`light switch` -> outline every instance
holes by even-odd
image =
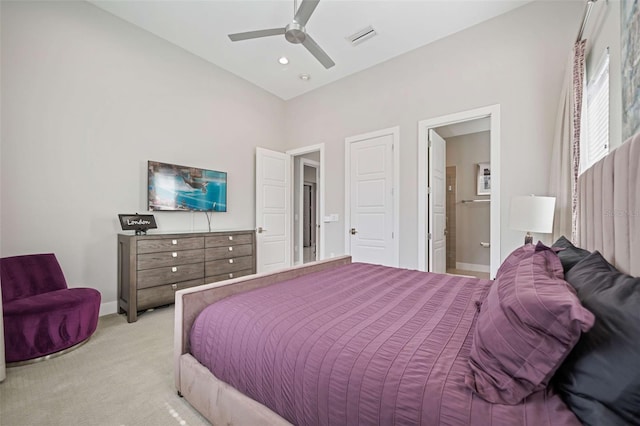
[[[339,219],[339,215],[335,213],[325,216],[324,217],[324,221],[325,223],[330,222],[337,222]]]

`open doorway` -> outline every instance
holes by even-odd
[[[304,169],[300,169],[303,159],[316,168],[315,197],[316,201],[314,211],[316,225],[315,242],[315,259],[320,260],[324,259],[324,228],[319,226],[320,218],[324,218],[324,143],[282,152],[256,147],[256,214],[256,266],[258,273],[289,267],[303,262],[303,234],[302,223],[304,178],[300,177]]]
[[[445,187],[446,201],[446,227],[445,231],[446,243],[446,260],[445,273],[471,276],[488,279],[490,274],[490,134],[490,126],[489,117],[435,128],[435,130],[446,142],[445,160],[446,164],[446,183]]]
[[[434,272],[444,272],[485,277],[494,277],[500,262],[500,230],[499,149],[500,109],[498,105],[478,109],[422,121],[419,124],[419,236],[419,269]]]
[[[324,255],[323,249],[324,233],[321,224],[323,216],[324,196],[322,169],[323,144],[286,152],[291,155],[293,164],[292,207],[293,216],[292,227],[293,264],[301,264],[323,259]]]
[[[319,162],[311,159],[309,157],[315,158],[314,153],[299,157],[298,178],[295,186],[299,192],[298,199],[298,211],[295,215],[294,222],[297,229],[294,233],[294,239],[297,243],[294,249],[296,253],[296,263],[306,263],[318,260],[317,240],[319,228],[318,196],[319,168]]]

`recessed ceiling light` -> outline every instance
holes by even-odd
[[[300,74],[299,77],[301,80],[306,81],[310,80],[311,78],[310,74],[302,73],[304,74]]]
[[[283,56],[278,59],[278,62],[283,65],[287,65],[289,62],[288,58]]]

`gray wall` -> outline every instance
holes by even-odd
[[[316,183],[316,169],[312,167],[306,166],[305,165],[304,172],[304,182]]]
[[[456,214],[456,262],[487,266],[487,271],[490,263],[490,249],[481,247],[480,242],[490,242],[490,203],[459,203],[463,200],[489,199],[489,196],[477,195],[476,179],[477,175],[477,164],[481,162],[490,163],[490,131],[446,138],[446,166],[456,166],[457,197]]]
[[[0,290],[0,383],[6,378],[5,361],[4,334],[3,316],[2,299],[2,295]],[[2,241],[1,222],[2,224],[2,200],[0,196],[0,241]],[[2,120],[0,120],[0,135],[2,130]],[[0,66],[0,81],[2,78],[2,69]],[[2,164],[2,160],[1,149],[0,150],[0,164]],[[2,8],[0,8],[0,21],[1,23]],[[1,30],[0,32],[0,47],[2,37]]]
[[[283,150],[284,102],[263,90],[163,40],[85,2],[10,2],[2,1],[2,121],[1,198],[2,256],[39,252],[55,252],[71,286],[91,286],[102,292],[102,300],[114,311],[116,296],[116,234],[120,231],[116,214],[146,210],[146,161],[151,160],[228,171],[228,213],[213,213],[213,229],[253,229],[255,225],[254,146]],[[161,231],[207,230],[205,213],[165,213],[155,215]]]
[[[398,192],[400,199],[400,266],[414,268],[418,266],[417,195],[418,121],[494,104],[501,104],[501,254],[503,258],[522,242],[522,235],[508,228],[508,209],[511,196],[531,193],[542,194],[547,190],[551,149],[561,86],[568,54],[574,42],[584,6],[583,2],[566,1],[558,2],[536,1],[513,11],[291,100],[286,103],[286,139],[291,147],[325,142],[326,146],[326,211],[340,213],[340,221],[326,224],[326,253],[344,253],[344,141],[346,137],[400,125],[400,142],[398,146],[401,164]]]

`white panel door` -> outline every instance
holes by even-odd
[[[446,273],[446,191],[446,141],[441,137],[431,128],[429,131],[429,186],[430,190],[429,195],[429,223],[428,232],[430,233],[429,246],[429,272]]]
[[[263,272],[285,268],[291,266],[291,244],[290,227],[291,203],[290,198],[291,190],[290,175],[291,177],[290,155],[261,148],[256,148],[256,208],[257,272]]]
[[[388,134],[351,143],[349,148],[350,152],[350,226],[348,230],[350,237],[350,253],[354,262],[364,262],[392,266],[396,266],[394,238],[393,177],[393,135]]]

